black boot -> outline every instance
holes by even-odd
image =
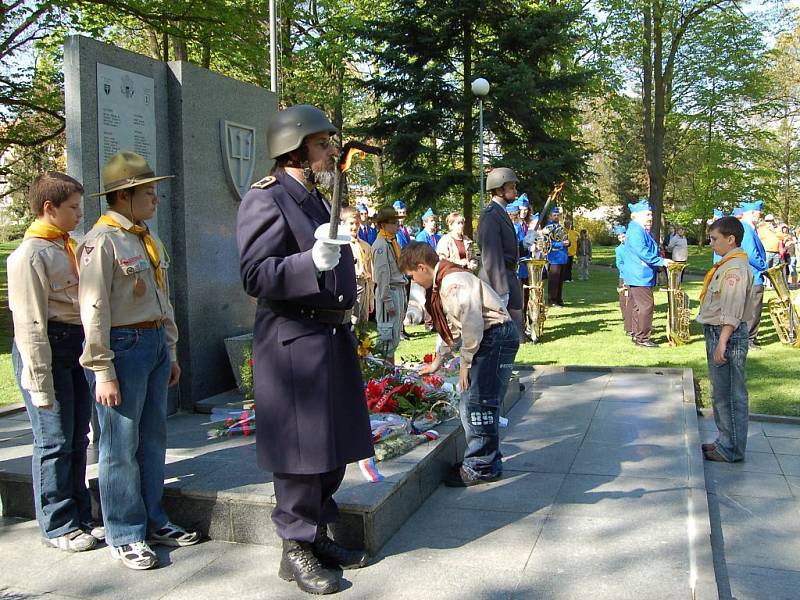
[[[300,589],[305,592],[319,595],[337,593],[340,588],[340,578],[338,574],[323,567],[312,551],[312,544],[293,540],[283,540],[283,552],[279,570],[279,577],[287,581],[295,581]]]
[[[336,543],[324,532],[318,534],[317,539],[313,542],[312,547],[314,553],[321,562],[329,566],[337,566],[343,569],[354,569],[366,567],[368,563],[368,556],[365,550],[350,550],[343,547]]]

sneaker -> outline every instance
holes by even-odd
[[[90,535],[95,538],[99,542],[103,542],[105,539],[105,532],[104,525],[101,523],[103,522],[93,521],[81,523],[81,527],[84,532]]]
[[[168,521],[163,527],[149,534],[147,541],[152,544],[158,544],[175,547],[180,547],[193,545],[199,542],[201,538],[200,532],[193,530],[187,530]]]
[[[93,549],[98,544],[95,538],[79,529],[55,538],[42,538],[42,543],[47,546],[68,552],[81,552]]]
[[[503,477],[501,472],[494,475],[486,477],[476,477],[467,472],[460,464],[453,466],[451,470],[445,478],[444,482],[446,487],[468,487],[498,481]]]
[[[135,570],[146,570],[154,568],[158,565],[158,559],[156,555],[145,541],[138,541],[133,543],[120,546],[108,546],[114,560],[120,560],[125,567]]]

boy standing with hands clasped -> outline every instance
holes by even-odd
[[[84,338],[78,302],[78,269],[73,240],[68,236],[81,220],[82,184],[60,172],[46,172],[36,178],[29,191],[30,206],[37,218],[25,232],[24,241],[7,259],[9,305],[12,311],[14,327],[13,365],[29,417],[34,438],[32,464],[35,510],[45,545],[71,552],[90,550],[103,538],[103,528],[91,523],[90,497],[85,483],[87,438],[92,402],[88,386],[79,363]]]
[[[446,486],[465,487],[498,480],[502,475],[502,455],[500,451],[498,430],[501,404],[505,394],[520,341],[517,328],[497,293],[470,271],[438,257],[434,250],[425,242],[411,242],[400,254],[399,268],[426,290],[426,307],[440,336],[434,361],[420,369],[420,374],[427,375],[438,370],[446,356],[460,343],[460,381],[461,393],[460,414],[467,444],[462,465],[456,465],[445,480]]]
[[[176,355],[177,330],[169,295],[168,258],[160,240],[149,231],[146,221],[154,216],[159,202],[154,183],[167,177],[157,177],[143,157],[132,152],[122,151],[111,157],[103,168],[103,188],[109,207],[85,237],[78,254],[81,273],[79,295],[86,342],[80,361],[86,370],[96,399],[100,433],[98,473],[101,502],[106,530],[106,540],[113,557],[130,569],[143,570],[156,567],[159,561],[147,542],[181,547],[200,541],[200,534],[170,523],[162,507],[166,445],[167,387],[177,384],[181,372]]]
[[[753,292],[753,275],[749,266],[748,255],[740,247],[744,234],[743,224],[735,217],[723,217],[711,224],[709,233],[713,251],[722,258],[706,274],[700,297],[701,304],[697,321],[703,324],[715,422],[719,433],[716,442],[702,445],[705,460],[721,462],[738,462],[744,460],[747,440],[749,411],[748,398],[745,376],[745,365],[748,351],[749,333],[747,322],[752,316],[751,299]]]

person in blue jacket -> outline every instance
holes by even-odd
[[[436,216],[430,207],[422,216],[423,229],[416,235],[415,241],[427,243],[435,250],[441,237],[437,232]]]
[[[619,244],[615,249],[615,264],[619,274],[618,288],[619,296],[619,304],[623,322],[624,330],[627,336],[632,336],[630,313],[628,303],[628,289],[623,277],[624,265],[625,245],[624,247],[626,227],[622,225],[613,226],[613,232],[617,237]]]
[[[408,245],[411,240],[411,236],[408,229],[404,223],[406,215],[406,205],[399,199],[394,201],[393,207],[397,213],[399,225],[396,235],[396,239],[400,248],[401,249]]]
[[[623,266],[623,278],[628,288],[628,301],[633,342],[640,347],[651,348],[659,347],[651,339],[654,303],[653,288],[656,284],[657,268],[669,266],[673,261],[660,256],[657,243],[649,233],[653,218],[652,209],[647,199],[642,199],[634,204],[628,204],[631,214],[631,220],[627,228],[624,245],[625,251]]]
[[[759,349],[758,334],[760,321],[763,308],[764,282],[763,272],[767,270],[766,253],[765,248],[756,232],[755,227],[760,220],[764,205],[763,201],[758,200],[751,202],[741,201],[740,206],[743,214],[741,220],[744,227],[744,235],[741,247],[748,255],[750,267],[753,274],[753,292],[751,296],[752,319],[748,321],[749,337],[749,349]]]
[[[365,203],[357,203],[357,209],[360,216],[361,224],[358,230],[358,238],[361,239],[371,245],[377,237],[377,230],[369,217],[369,210]]]
[[[568,252],[569,240],[566,232],[560,224],[561,209],[558,207],[553,207],[550,212],[549,221],[547,227],[552,233],[561,232],[565,241],[556,241],[554,238],[551,245],[551,250],[547,257],[549,265],[548,272],[548,302],[550,306],[564,306],[563,297],[563,279],[565,266],[568,262]]]
[[[523,261],[531,256],[523,244],[527,228],[527,224],[521,219],[522,211],[522,207],[518,200],[507,205],[506,210],[510,217],[514,226],[519,246],[519,266],[517,271],[517,275],[520,280],[523,296],[523,304],[522,309],[524,318],[527,311],[528,301],[530,290],[527,286],[528,278],[528,271],[527,266]],[[522,342],[527,341],[527,337],[523,337]],[[523,321],[527,324],[527,319]]]
[[[709,226],[719,219],[725,216],[725,213],[719,208],[713,208],[713,217],[707,221],[707,225]],[[713,252],[712,259],[712,265],[717,263],[721,258],[720,256]]]

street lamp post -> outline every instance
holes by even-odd
[[[481,210],[484,206],[484,173],[483,130],[483,98],[489,93],[490,85],[486,79],[482,78],[476,78],[471,85],[471,90],[474,95],[478,97],[479,103],[479,156],[480,188],[480,194]]]

